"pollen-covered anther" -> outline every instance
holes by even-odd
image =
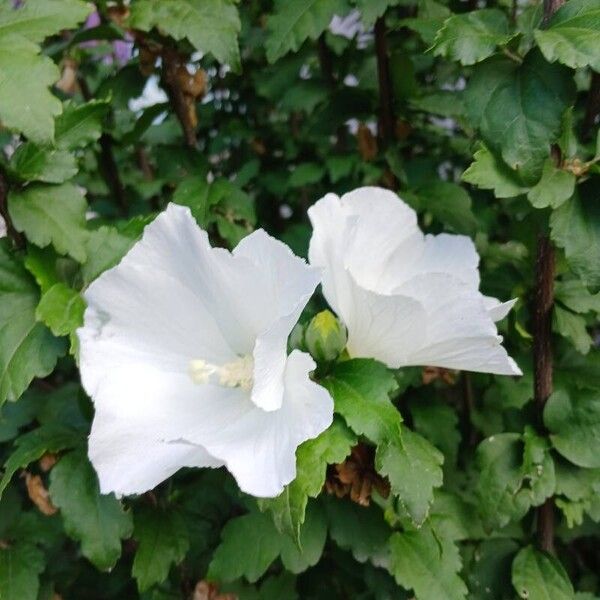
[[[190,364],[190,376],[195,383],[202,384],[210,383],[213,378],[216,380],[213,382],[226,387],[239,387],[245,390],[251,389],[253,382],[253,373],[254,363],[251,356],[245,355],[220,366],[209,363],[201,359],[192,360]]]

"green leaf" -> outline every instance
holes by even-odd
[[[564,249],[567,260],[571,268],[581,279],[586,285],[596,291],[600,286],[600,205],[594,198],[580,197],[577,193],[571,200],[552,213],[550,223],[552,240],[560,247]]]
[[[328,26],[334,15],[342,16],[347,13],[349,7],[346,0],[298,0],[291,2],[284,0],[276,0],[274,12],[267,21],[267,28],[268,34],[265,45],[268,62],[272,63],[290,51],[297,51],[307,38],[315,40]]]
[[[59,150],[46,146],[39,146],[30,142],[19,146],[11,158],[10,168],[18,178],[24,181],[40,181],[48,183],[62,183],[75,175],[78,170],[77,163],[74,155],[64,150]]]
[[[515,595],[510,581],[512,561],[519,546],[514,540],[498,538],[483,541],[477,548],[473,557],[473,563],[468,572],[469,587],[472,593],[471,600],[509,599]]]
[[[434,181],[418,188],[416,192],[417,196],[416,209],[429,211],[437,220],[451,228],[458,233],[473,234],[478,230],[479,224],[472,210],[472,201],[467,191],[462,187],[454,183],[443,181]]]
[[[76,329],[83,324],[83,316],[85,308],[85,303],[80,294],[75,290],[62,283],[57,283],[44,293],[36,310],[36,318],[46,324],[56,336],[73,335]]]
[[[184,521],[178,512],[142,507],[134,513],[134,527],[133,536],[139,544],[136,551],[132,569],[132,576],[136,579],[139,591],[144,592],[153,585],[164,581],[168,576],[171,566],[178,564],[184,559],[189,547],[188,532]]]
[[[587,313],[591,311],[600,313],[600,291],[594,294],[590,293],[585,285],[577,278],[555,282],[555,299],[571,310],[578,313]]]
[[[406,427],[402,427],[401,436],[388,442],[379,443],[376,453],[376,466],[378,471],[389,478],[392,492],[397,495],[400,503],[416,526],[421,525],[427,517],[434,497],[434,488],[441,486],[443,481],[442,465],[444,460],[443,455],[422,436],[413,432]]]
[[[507,44],[513,37],[509,30],[508,20],[504,12],[498,9],[482,9],[450,17],[444,23],[442,28],[438,31],[433,44],[430,50],[436,55],[459,61],[462,65],[472,65],[492,55],[495,51],[496,47]]]
[[[320,165],[316,163],[302,163],[293,170],[289,178],[289,186],[293,188],[297,188],[317,183],[322,179],[325,173],[325,169]]]
[[[232,581],[242,576],[251,582],[257,581],[265,572],[271,563],[276,559],[280,552],[280,535],[275,529],[271,520],[261,512],[252,512],[228,521],[221,533],[221,544],[217,547],[209,568],[208,577],[220,581]],[[252,545],[252,552],[248,551],[247,545],[250,541]]]
[[[114,227],[102,226],[98,230],[90,232],[86,241],[86,253],[88,258],[82,268],[82,272],[85,284],[87,285],[93,281],[104,271],[116,265],[132,246],[135,242],[136,238],[125,235],[116,230]]]
[[[72,428],[59,425],[46,425],[22,435],[15,441],[15,449],[4,465],[4,470],[0,484],[0,497],[4,491],[14,475],[20,468],[24,468],[47,452],[55,453],[68,448],[72,448],[82,443],[82,434]]]
[[[597,391],[581,390],[571,390],[570,393],[563,389],[559,389],[549,398],[544,410],[544,422],[551,434],[552,444],[560,454],[578,466],[592,468],[600,467],[600,398]]]
[[[548,159],[544,164],[541,179],[528,193],[528,199],[535,208],[545,208],[549,206],[555,209],[559,207],[572,197],[574,192],[576,181],[576,177],[572,173],[556,168],[552,160]]]
[[[39,588],[39,575],[44,570],[45,564],[43,552],[31,544],[20,541],[14,545],[0,548],[0,600],[37,600]]]
[[[372,505],[368,507],[362,506],[348,500],[341,500],[336,498],[324,497],[329,527],[330,536],[340,548],[350,551],[356,560],[360,562],[372,561],[376,563],[386,559],[387,551],[387,545],[392,531],[386,521],[380,508]]]
[[[261,510],[270,512],[276,527],[280,532],[288,534],[299,543],[301,526],[304,521],[306,508],[309,497],[316,497],[322,489],[325,481],[327,465],[342,462],[350,452],[351,447],[356,443],[356,438],[341,420],[337,417],[331,426],[324,432],[316,438],[303,443],[296,452],[297,474],[293,482],[288,485],[278,497],[271,499],[259,499],[259,506]]]
[[[102,121],[109,109],[109,103],[104,100],[93,100],[84,104],[75,104],[70,102],[65,104],[63,112],[55,121],[55,144],[57,148],[72,150],[78,148],[82,148],[98,140],[102,133]]]
[[[52,371],[58,358],[64,351],[64,342],[53,337],[48,329],[35,319],[35,310],[38,303],[39,293],[34,281],[24,267],[10,252],[5,242],[0,240],[0,405],[7,399],[13,401],[19,398],[34,377],[44,377]]]
[[[571,340],[576,350],[583,354],[588,353],[592,345],[593,341],[587,331],[585,318],[570,311],[564,309],[557,305],[555,305],[553,313],[553,328],[562,336]]]
[[[555,480],[553,466],[546,448],[535,439],[525,437],[525,445],[521,436],[515,433],[502,433],[488,438],[477,447],[476,463],[479,474],[476,491],[479,502],[478,506],[485,525],[489,528],[502,527],[513,521],[521,519],[532,505],[539,505],[553,492]]]
[[[399,438],[402,419],[400,414],[388,397],[397,387],[394,375],[382,364],[372,359],[354,359],[336,364],[331,373],[321,382],[330,392],[334,400],[336,412],[342,415],[352,430],[359,435],[364,435],[376,443]]]
[[[33,185],[20,192],[14,192],[9,195],[9,211],[14,225],[17,230],[25,233],[30,241],[39,246],[44,247],[52,244],[60,254],[68,254],[80,262],[84,262],[87,256],[85,247],[86,235],[86,216],[87,203],[83,194],[76,186],[68,183],[57,186]]]
[[[434,0],[419,0],[418,7],[418,17],[414,18],[409,18],[401,20],[399,24],[417,32],[424,42],[429,45],[433,43],[437,33],[444,23],[446,19],[452,15],[451,11],[445,5]]]
[[[474,161],[462,175],[462,180],[475,186],[480,188],[493,190],[494,194],[497,198],[510,198],[518,196],[526,192],[528,189],[519,182],[517,174],[485,147],[483,147],[474,153]]]
[[[52,141],[54,134],[54,117],[62,112],[62,103],[47,89],[61,77],[58,67],[48,58],[40,55],[40,47],[20,35],[0,35],[0,119],[6,128],[20,132],[34,142],[41,143]],[[5,2],[5,7],[11,3]]]
[[[107,495],[100,494],[96,473],[83,452],[74,451],[62,457],[51,472],[49,490],[52,501],[61,511],[66,533],[72,538],[81,542],[81,553],[87,558],[100,570],[110,570],[121,555],[121,540],[130,536],[133,528],[131,514],[125,511],[113,494]]]
[[[588,67],[600,72],[600,2],[596,0],[570,0],[558,9],[551,18],[547,28],[534,31],[534,37],[539,47],[546,59],[550,62],[558,61],[574,69]]]
[[[234,71],[240,71],[240,57],[237,39],[241,26],[235,3],[230,0],[168,0],[139,0],[132,5],[129,25],[134,28],[149,31],[155,27],[178,40],[186,38],[200,52],[212,54],[219,62],[229,64]]]
[[[353,0],[360,12],[362,21],[365,28],[368,29],[373,26],[377,18],[381,17],[389,7],[395,6],[402,4],[402,0]]]
[[[519,597],[528,600],[574,600],[574,590],[564,569],[557,559],[547,554],[535,550],[531,545],[520,551],[514,559],[512,569],[512,583]]]
[[[461,567],[461,562],[458,550],[452,541],[442,538],[438,538],[435,533],[430,527],[425,525],[420,530],[393,534],[390,540],[390,571],[395,577],[397,582],[405,588],[414,590],[415,595],[417,600],[463,600],[467,594],[467,588],[458,574]]]
[[[532,51],[525,58],[522,65],[503,57],[493,57],[476,66],[465,94],[466,106],[473,125],[479,128],[483,139],[490,148],[499,152],[509,167],[517,171],[525,182],[532,183],[539,179],[543,164],[549,153],[550,145],[559,138],[563,113],[571,103],[574,91],[572,75],[563,67],[547,63],[539,52]],[[535,120],[529,117],[535,115]]]
[[[0,38],[13,33],[19,34],[33,42],[42,42],[45,38],[57,34],[63,30],[72,28],[85,19],[92,11],[93,7],[90,3],[79,0],[27,0],[18,9],[14,9],[11,2],[4,2],[0,9]]]

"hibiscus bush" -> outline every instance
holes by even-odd
[[[247,599],[590,600],[600,597],[600,8],[597,0],[101,0],[0,0],[0,573],[0,600],[139,599],[243,600]]]

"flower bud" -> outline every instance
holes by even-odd
[[[347,333],[346,328],[330,311],[326,310],[317,314],[311,321],[305,331],[305,343],[308,350],[315,360],[320,361],[331,361],[337,358],[344,349],[347,341]]]

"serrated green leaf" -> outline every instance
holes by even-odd
[[[569,279],[555,282],[555,299],[571,310],[578,313],[587,313],[591,311],[600,313],[600,291],[594,294],[590,293],[586,286],[578,279]]]
[[[362,21],[365,28],[368,29],[373,26],[377,18],[381,17],[389,7],[396,6],[402,4],[402,0],[353,0],[360,12]]]
[[[317,497],[325,482],[327,465],[342,462],[349,453],[351,448],[356,442],[356,437],[338,417],[331,426],[324,432],[316,438],[303,443],[296,452],[297,474],[293,482],[287,486],[277,498],[258,500],[261,510],[270,512],[276,527],[279,531],[288,535],[299,542],[301,526],[304,521],[306,508],[309,497]]]
[[[473,125],[479,128],[486,144],[492,149],[498,151],[509,167],[517,171],[525,182],[532,183],[539,179],[543,164],[549,153],[550,145],[559,138],[563,113],[572,102],[574,90],[572,75],[564,67],[547,63],[539,52],[531,51],[520,65],[505,57],[493,57],[477,65],[465,93],[466,106]],[[537,115],[534,120],[529,117],[533,114]]]
[[[269,18],[267,24],[268,36],[265,43],[267,57],[268,61],[272,63],[290,51],[297,51],[307,38],[315,40],[327,27],[335,14],[342,16],[347,13],[349,8],[346,0],[298,0],[291,2],[284,0],[276,0],[274,12]]]
[[[85,244],[87,235],[86,226],[86,216],[87,203],[83,194],[76,186],[68,183],[57,186],[33,185],[20,192],[14,192],[9,195],[9,211],[14,225],[17,230],[25,233],[30,241],[43,248],[51,243],[59,253],[68,254],[80,262],[84,262],[87,256]]]
[[[560,247],[564,249],[567,260],[571,268],[581,279],[586,285],[596,292],[600,287],[600,205],[594,198],[580,197],[577,193],[570,201],[565,203],[551,215],[550,223],[552,240]]]
[[[544,164],[541,179],[528,193],[528,199],[535,208],[545,208],[549,206],[556,209],[570,199],[574,192],[576,182],[576,178],[572,173],[556,168],[552,160],[548,159]]]
[[[144,592],[153,585],[164,581],[168,576],[171,566],[178,564],[185,558],[190,543],[185,523],[180,514],[174,511],[169,511],[142,507],[134,512],[134,527],[133,536],[139,544],[137,548],[132,568],[132,575],[136,579],[139,591]]]
[[[510,581],[512,561],[519,546],[513,539],[498,539],[486,540],[478,546],[473,558],[473,563],[467,574],[472,600],[488,600],[492,598],[513,598],[514,592]]]
[[[30,543],[19,542],[14,545],[0,548],[0,600],[37,600],[39,588],[39,575],[44,570],[45,564],[43,552]]]
[[[519,597],[528,600],[574,600],[574,591],[567,574],[558,560],[550,555],[538,551],[529,546],[520,551],[514,559],[512,569],[512,583]]]
[[[73,177],[78,171],[77,163],[74,155],[67,151],[45,146],[39,146],[29,142],[19,146],[11,158],[10,168],[17,177],[24,181],[39,181],[47,183],[61,183]]]
[[[437,220],[446,225],[458,233],[467,234],[473,234],[479,229],[479,224],[472,210],[472,201],[467,191],[462,187],[454,183],[443,181],[435,181],[421,186],[416,190],[417,200],[415,208],[419,210],[425,210],[431,213]]]
[[[102,133],[102,121],[109,109],[109,103],[104,100],[93,100],[84,104],[67,103],[64,107],[63,113],[56,118],[55,125],[55,144],[57,148],[71,150],[83,147],[98,140]]]
[[[516,172],[512,171],[505,163],[486,148],[483,147],[474,153],[474,161],[462,175],[462,180],[475,186],[480,188],[493,190],[494,194],[497,198],[510,198],[521,195],[529,189],[519,182]]]
[[[317,183],[324,177],[325,170],[322,166],[316,163],[302,163],[293,170],[289,178],[289,187],[296,188]]]
[[[75,330],[83,324],[83,315],[85,308],[85,303],[80,294],[75,290],[62,283],[57,283],[44,293],[36,310],[36,318],[48,326],[55,335],[59,336],[70,335],[74,334]]]
[[[421,525],[427,517],[434,497],[434,489],[442,485],[443,479],[442,465],[444,460],[443,455],[423,437],[413,432],[406,427],[402,427],[401,434],[398,439],[379,443],[376,453],[376,466],[378,471],[389,478],[392,492],[397,495],[402,506],[412,520],[415,525]]]
[[[557,451],[570,461],[582,467],[593,468],[600,467],[600,398],[597,392],[586,390],[572,390],[568,392],[563,389],[559,389],[549,398],[544,410],[544,423],[550,432],[553,445]]]
[[[434,42],[430,49],[436,55],[459,61],[462,65],[471,65],[481,61],[490,56],[495,52],[496,47],[507,44],[513,37],[509,30],[508,20],[504,12],[498,9],[482,9],[462,14],[452,16],[445,21],[442,28],[437,32]]]
[[[10,482],[13,476],[20,468],[24,468],[47,452],[55,453],[68,448],[73,448],[82,442],[82,434],[73,428],[57,425],[46,425],[20,436],[15,443],[15,449],[4,465],[4,470],[0,484],[0,497]]]
[[[18,34],[0,35],[0,119],[5,127],[22,133],[31,140],[37,143],[51,142],[54,136],[54,117],[62,112],[62,103],[47,89],[61,77],[58,67],[48,58],[40,55],[40,47]]]
[[[402,419],[399,412],[390,401],[389,394],[396,389],[397,385],[392,373],[382,364],[372,359],[354,359],[337,364],[331,373],[322,382],[334,399],[335,411],[342,416],[355,433],[366,436],[372,441],[376,443],[392,440],[399,436]]]
[[[335,498],[328,497],[324,498],[330,536],[340,548],[350,551],[356,560],[360,562],[372,561],[377,564],[387,557],[387,546],[392,530],[386,522],[380,507],[374,506],[364,507],[348,500],[342,500]]]
[[[261,512],[253,512],[228,521],[221,533],[221,544],[217,547],[210,564],[208,577],[220,581],[232,581],[240,577],[244,577],[251,582],[257,581],[265,572],[271,563],[276,559],[280,552],[280,537],[269,517]],[[252,544],[252,552],[248,552],[246,545],[250,540]]]
[[[86,242],[86,251],[88,258],[82,268],[82,272],[85,284],[87,285],[97,278],[104,271],[116,265],[127,252],[135,242],[136,238],[121,233],[113,227],[104,226],[96,230],[89,233]]]
[[[556,11],[545,29],[534,31],[535,40],[548,62],[558,61],[572,68],[590,67],[596,71],[600,71],[600,2],[596,0],[570,0]]]
[[[553,326],[554,330],[564,337],[571,340],[576,350],[583,354],[588,353],[592,345],[593,341],[586,328],[586,323],[585,318],[561,307],[556,304],[553,314]]]
[[[416,31],[425,43],[429,45],[433,43],[437,33],[442,26],[445,20],[452,14],[448,7],[433,0],[419,0],[418,7],[418,17],[400,20],[400,24],[407,27],[412,30]]]
[[[428,526],[423,526],[420,530],[393,534],[390,540],[390,571],[394,576],[399,584],[408,589],[413,589],[417,600],[465,600],[467,593],[467,589],[463,581],[458,574],[461,567],[461,562],[458,550],[452,541],[437,537],[433,530]]]
[[[488,438],[477,447],[476,463],[479,474],[476,490],[478,501],[478,507],[485,525],[489,528],[502,527],[514,520],[520,520],[531,506],[541,504],[553,491],[555,482],[553,468],[545,450],[538,454],[534,459],[531,453],[531,446],[527,447],[520,435],[515,433],[502,433]]]
[[[134,28],[149,32],[154,26],[178,40],[187,38],[198,51],[212,54],[219,62],[229,64],[234,71],[240,71],[240,58],[237,39],[241,26],[236,6],[231,0],[168,0],[138,0],[131,8],[129,23]]]
[[[90,3],[79,0],[28,0],[16,9],[14,9],[11,2],[4,2],[0,9],[0,38],[10,34],[19,34],[33,42],[42,42],[45,38],[58,33],[63,30],[72,28],[85,19],[92,11],[93,7]]]
[[[0,239],[0,405],[7,399],[13,401],[18,399],[34,378],[48,375],[53,369],[59,356],[64,352],[64,342],[53,337],[49,330],[35,319],[35,311],[39,298],[39,293],[34,281],[18,260],[11,254],[5,241]]]
[[[61,458],[51,471],[49,491],[52,501],[61,511],[66,533],[72,538],[80,542],[82,554],[86,557],[100,570],[108,570],[112,568],[121,554],[121,540],[130,536],[133,528],[131,514],[125,511],[113,494],[101,496],[96,474],[84,453],[73,451]]]

